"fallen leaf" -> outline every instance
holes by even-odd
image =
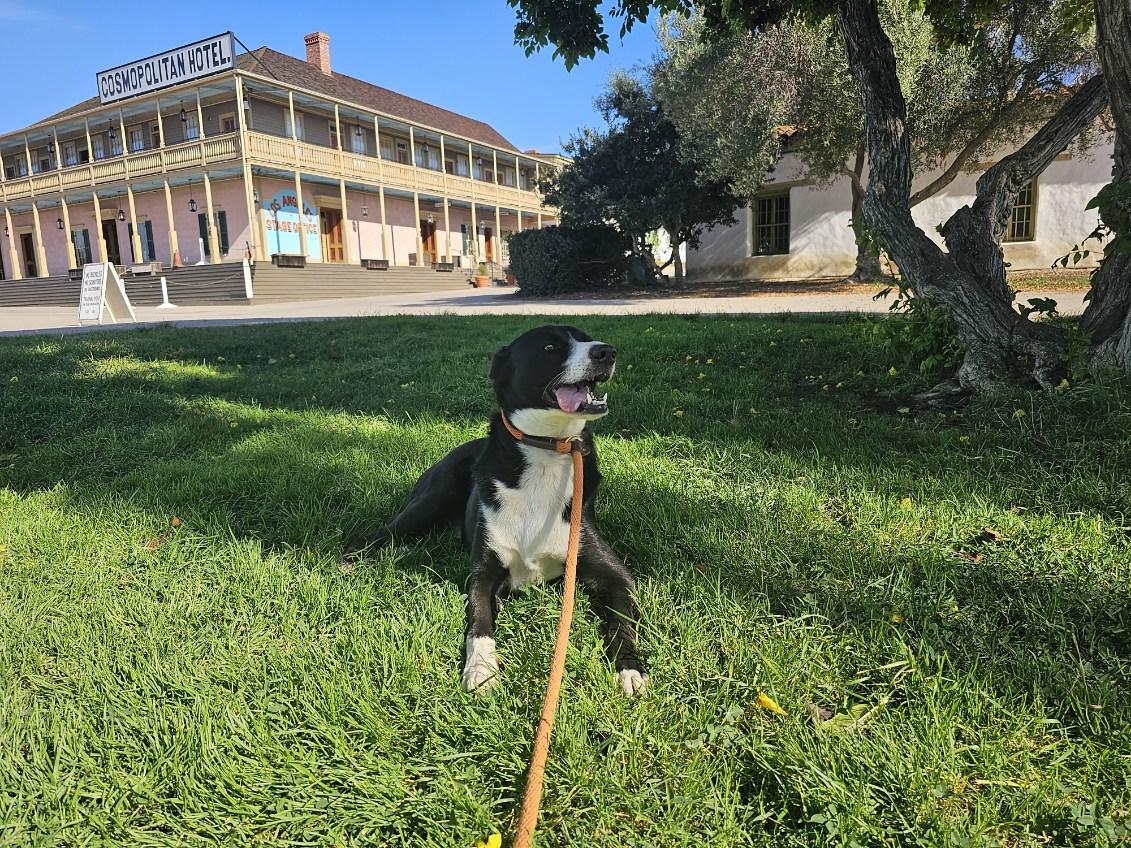
[[[171,520],[171,526],[175,528],[181,526],[181,521],[178,516],[173,516]]]
[[[755,701],[755,705],[760,708],[771,712],[781,716],[787,716],[786,711],[780,707],[777,702],[763,691],[759,691]]]
[[[898,408],[897,411],[900,414],[907,414],[911,411],[909,407],[904,406]]]
[[[978,536],[978,541],[989,542],[1000,542],[1004,537],[999,531],[989,527],[983,527]]]
[[[834,714],[833,710],[823,707],[811,702],[805,702],[806,711],[815,724],[819,725],[832,718]]]

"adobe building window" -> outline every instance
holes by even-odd
[[[753,205],[752,236],[752,254],[756,256],[763,255],[781,255],[790,253],[790,212],[789,193],[770,195],[757,197]]]
[[[1036,191],[1035,179],[1029,182],[1019,193],[1011,211],[1010,219],[1007,229],[1005,241],[1013,242],[1024,241],[1032,241],[1035,236],[1035,213]]]

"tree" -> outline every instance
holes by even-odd
[[[669,14],[660,27],[663,58],[653,69],[660,98],[684,136],[709,164],[712,175],[731,180],[739,193],[750,195],[758,188],[767,151],[776,148],[773,126],[784,125],[796,130],[788,146],[801,160],[809,177],[822,185],[847,175],[851,194],[852,224],[858,249],[855,279],[880,277],[877,246],[867,231],[862,214],[866,163],[863,116],[854,79],[849,72],[843,44],[832,20],[808,22],[795,15],[762,30],[710,38],[701,12],[687,18]],[[992,157],[1008,139],[1047,119],[1063,87],[1062,81],[1090,72],[1095,63],[1090,34],[1066,32],[1048,6],[1025,4],[1011,19],[992,20],[976,31],[969,45],[941,42],[919,3],[908,0],[884,0],[878,5],[882,22],[894,45],[901,90],[907,103],[913,173],[942,172],[911,195],[912,206],[936,194],[974,162]]]
[[[559,207],[563,224],[574,228],[612,223],[632,239],[634,253],[651,256],[648,235],[662,226],[671,240],[676,281],[684,277],[679,251],[681,243],[696,246],[702,231],[718,223],[733,224],[733,210],[740,204],[725,181],[708,179],[700,162],[684,154],[677,130],[643,82],[624,73],[614,75],[597,105],[607,125],[605,131],[583,130],[565,146],[572,162],[544,186],[547,201]]]
[[[1071,341],[1066,332],[1016,312],[1006,281],[1001,242],[1016,195],[1111,104],[1115,128],[1115,168],[1101,213],[1111,234],[1081,325],[1088,333],[1088,352],[1093,362],[1114,365],[1131,374],[1131,264],[1127,249],[1131,234],[1131,13],[1126,0],[974,0],[962,3],[928,0],[923,5],[939,39],[968,43],[989,21],[1013,19],[1022,9],[1043,6],[1066,31],[1079,33],[1096,26],[1099,71],[1071,80],[1074,92],[1019,150],[998,162],[979,179],[974,203],[957,211],[943,226],[945,251],[923,233],[911,217],[912,149],[906,102],[899,83],[895,53],[874,0],[708,0],[704,16],[712,33],[730,35],[741,28],[757,33],[795,13],[817,19],[833,15],[845,48],[849,70],[856,82],[863,111],[869,172],[861,214],[899,268],[914,295],[948,309],[966,351],[957,379],[962,390],[985,390],[1006,381],[1035,383],[1049,390],[1058,383]],[[519,10],[516,37],[529,51],[552,42],[568,63],[608,46],[596,0],[582,0],[595,17],[561,32],[562,14],[544,14],[553,0],[507,0]],[[619,0],[614,13],[623,18],[622,29],[646,19],[649,10],[688,12],[689,3],[678,0]]]

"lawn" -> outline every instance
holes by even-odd
[[[550,762],[538,845],[600,846],[1107,845],[1131,839],[1131,398],[1118,387],[1069,386],[1053,397],[993,400],[950,415],[915,411],[903,398],[916,381],[871,319],[580,318],[587,331],[621,349],[608,418],[596,425],[605,484],[597,509],[607,537],[637,572],[652,689],[637,701],[619,696],[585,603],[577,616]],[[0,844],[16,846],[468,845],[512,824],[540,703],[559,604],[559,587],[535,589],[507,603],[499,620],[503,684],[483,699],[459,690],[465,558],[456,540],[441,537],[343,569],[338,562],[343,536],[394,511],[419,473],[451,447],[482,432],[492,405],[486,373],[492,350],[531,325],[529,319],[433,317],[5,339],[0,353]],[[784,718],[755,705],[761,690],[786,709]]]

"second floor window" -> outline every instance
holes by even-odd
[[[138,152],[144,150],[145,146],[143,127],[132,127],[128,129],[129,152]]]
[[[63,161],[65,166],[70,167],[78,164],[78,156],[77,147],[74,142],[66,142],[63,146]]]
[[[396,144],[396,162],[403,164],[409,164],[409,152],[407,143],[399,141]]]
[[[435,170],[439,170],[439,162],[438,149],[428,144],[421,144],[416,146],[416,161],[417,167],[425,168]]]
[[[366,134],[360,126],[355,126],[350,134],[351,138],[352,151],[356,154],[363,155],[367,153],[367,141]]]
[[[294,116],[295,121],[295,125],[292,132],[291,115],[288,109],[284,114],[285,133],[287,137],[292,137],[301,140],[305,140],[305,123],[303,114],[296,112]]]
[[[199,138],[199,127],[198,116],[195,111],[191,112],[186,111],[185,120],[182,125],[183,127],[185,141],[195,140]]]
[[[150,125],[150,131],[151,149],[157,149],[161,147],[162,130],[160,126],[156,121]]]
[[[220,132],[223,133],[233,133],[237,131],[237,121],[235,113],[226,113],[219,116]]]
[[[103,138],[100,134],[92,137],[91,141],[93,150],[93,156],[96,161],[105,158],[105,150]]]

